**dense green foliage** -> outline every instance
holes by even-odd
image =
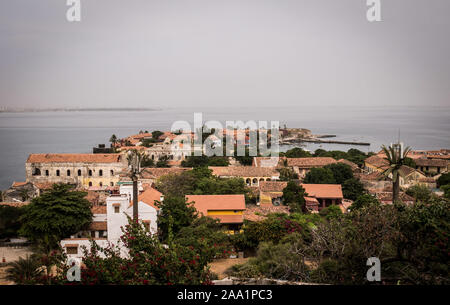
[[[339,151],[326,151],[322,149],[318,149],[314,152],[313,156],[316,157],[331,157],[337,160],[344,159],[348,160],[356,164],[361,167],[363,166],[364,162],[365,159],[371,155],[372,154],[367,154],[357,149],[351,148],[353,149],[349,149],[347,152]]]
[[[336,184],[335,179],[333,175],[333,172],[328,168],[312,168],[306,175],[303,182],[309,184]]]
[[[182,197],[186,195],[198,195],[231,194],[244,194],[247,200],[250,200],[250,191],[242,178],[222,178],[212,175],[212,171],[205,167],[197,167],[192,170],[174,174],[167,175],[160,178],[156,183],[157,189],[166,195]]]
[[[450,173],[443,173],[437,180],[437,186],[439,187],[450,184]]]
[[[432,197],[432,193],[430,189],[425,185],[421,184],[417,184],[408,188],[405,193],[415,198],[416,201],[428,202],[431,198]]]
[[[0,239],[14,237],[18,237],[18,232],[22,224],[20,218],[23,214],[24,209],[22,208],[2,205],[0,201]]]
[[[345,180],[342,185],[342,189],[344,198],[352,200],[355,200],[360,196],[366,193],[364,186],[358,179],[354,178],[350,178],[350,179]]]
[[[30,204],[24,207],[24,213],[20,220],[23,224],[20,230],[20,234],[39,244],[45,245],[49,252],[51,248],[56,248],[60,240],[78,232],[86,228],[91,222],[92,218],[91,205],[89,201],[85,199],[86,192],[72,191],[71,186],[62,184],[54,184],[52,189],[38,197],[33,198]]]
[[[288,158],[294,158],[307,157],[311,157],[312,155],[308,152],[298,147],[296,147],[289,150],[284,153],[281,154],[279,154]]]
[[[447,199],[433,199],[427,203],[419,203],[409,206],[401,204],[390,205],[370,204],[354,209],[348,214],[340,214],[336,211],[321,212],[323,218],[312,226],[308,234],[290,234],[282,230],[280,225],[275,222],[273,216],[257,224],[251,224],[251,230],[246,228],[245,233],[251,241],[258,245],[257,256],[243,265],[234,266],[228,273],[236,276],[245,277],[263,276],[300,281],[308,281],[333,284],[368,284],[366,277],[367,267],[366,262],[369,257],[378,257],[381,261],[381,282],[393,284],[399,283],[408,284],[450,284],[449,268],[449,254],[450,249],[448,241],[450,226],[450,203]]]
[[[165,196],[164,201],[156,203],[160,209],[161,213],[158,217],[158,226],[159,234],[162,240],[166,240],[176,234],[184,227],[190,226],[197,216],[197,212],[195,208],[191,202],[186,202],[186,199],[183,197],[170,196]]]
[[[228,166],[229,164],[228,157],[215,156],[209,157],[205,155],[201,155],[203,156],[190,156],[181,162],[181,166],[184,167],[191,167],[195,168],[195,167],[216,166]]]
[[[303,187],[294,181],[289,181],[286,186],[283,190],[283,198],[284,204],[288,205],[290,212],[294,213],[296,212],[300,212],[307,213],[306,206],[306,202],[304,197],[307,196]]]

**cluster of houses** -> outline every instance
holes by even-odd
[[[142,133],[114,143],[117,153],[73,154],[31,154],[26,162],[26,181],[13,183],[12,187],[4,193],[3,203],[18,206],[25,205],[32,198],[51,188],[53,183],[65,183],[74,185],[79,189],[88,191],[87,199],[92,203],[93,220],[89,228],[61,241],[62,246],[70,257],[82,257],[82,246],[88,246],[90,238],[103,247],[109,244],[120,244],[121,228],[128,223],[128,217],[133,215],[133,195],[132,184],[127,172],[128,167],[126,152],[130,149],[139,149],[145,152],[150,159],[157,160],[165,154],[172,162],[168,168],[144,168],[139,176],[138,199],[139,220],[153,233],[157,233],[157,219],[160,212],[156,202],[164,202],[164,195],[155,189],[155,183],[162,177],[169,174],[179,173],[191,169],[180,167],[179,161],[192,153],[183,150],[182,146],[173,151],[172,139],[177,135],[165,132],[159,138],[160,142],[150,147],[141,146],[143,140],[152,137],[152,133]],[[347,160],[337,160],[327,157],[293,158],[280,157],[274,161],[270,158],[254,157],[252,166],[240,166],[236,161],[225,167],[209,167],[213,175],[223,178],[242,178],[258,199],[256,204],[246,205],[244,194],[232,195],[187,195],[186,200],[193,203],[199,214],[217,219],[230,234],[239,232],[245,220],[257,221],[263,218],[265,214],[276,212],[289,212],[283,202],[283,190],[288,183],[280,180],[280,168],[289,168],[298,175],[298,182],[305,190],[307,194],[305,198],[307,209],[314,213],[331,205],[338,205],[343,212],[347,211],[352,202],[344,198],[341,185],[337,184],[306,184],[301,181],[311,169],[337,163],[343,163],[349,165],[368,191],[376,196],[383,203],[388,204],[392,203],[392,182],[381,174],[388,165],[381,152],[366,159],[363,168]],[[437,176],[449,171],[450,150],[429,152],[412,151],[409,156],[415,161],[415,168],[403,166],[400,185],[403,189],[416,184],[423,184],[435,189]],[[402,192],[401,199],[407,203],[412,203],[414,199]]]

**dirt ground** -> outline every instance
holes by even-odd
[[[7,263],[18,260],[20,256],[21,257],[25,258],[27,254],[31,256],[32,253],[30,249],[26,247],[22,248],[2,247],[0,247],[0,262],[2,262],[4,257]],[[15,283],[6,280],[5,278],[6,274],[6,269],[9,267],[0,267],[0,285],[11,285]]]
[[[219,259],[214,261],[209,264],[211,272],[212,272],[218,275],[218,279],[222,279],[226,277],[227,277],[227,275],[223,273],[229,268],[234,265],[238,264],[242,264],[246,262],[250,258],[236,258],[234,259]]]

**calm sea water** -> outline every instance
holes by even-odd
[[[370,142],[371,146],[353,146],[363,151],[378,151],[381,144],[388,144],[397,140],[399,129],[401,141],[415,149],[431,149],[450,148],[450,107],[377,107],[363,108],[338,106],[305,108],[301,107],[255,108],[246,107],[240,108],[181,108],[156,111],[102,111],[11,113],[0,113],[0,189],[6,189],[15,181],[25,181],[25,161],[30,153],[90,153],[95,145],[103,143],[108,145],[108,139],[113,133],[120,137],[137,133],[141,130],[169,130],[174,121],[183,120],[193,123],[194,112],[203,112],[203,122],[210,120],[226,121],[253,120],[280,121],[280,127],[285,124],[289,127],[301,127],[311,129],[314,134],[335,134],[338,140]],[[312,150],[319,148],[330,150],[335,149],[347,151],[351,146],[335,144],[308,144],[306,148]]]

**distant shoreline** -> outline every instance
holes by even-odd
[[[14,113],[37,112],[78,112],[85,111],[83,112],[105,111],[159,111],[163,109],[159,108],[148,108],[142,107],[144,108],[53,108],[31,109],[0,109],[0,113]]]

